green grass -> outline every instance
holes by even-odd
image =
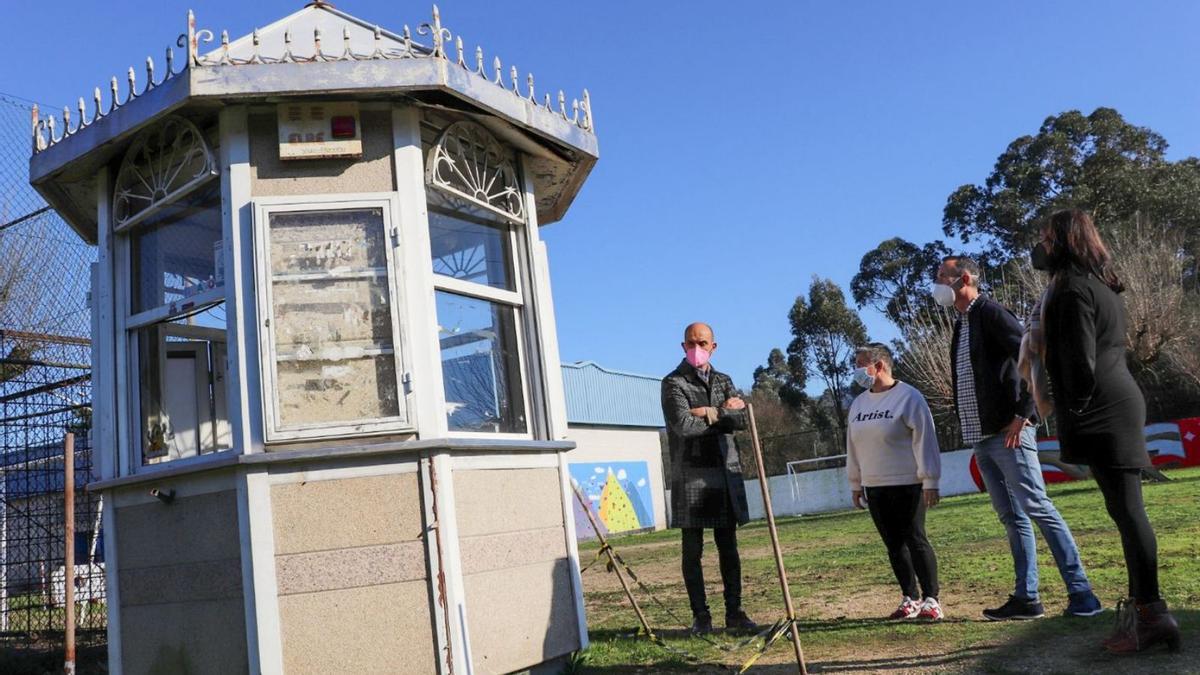
[[[780,519],[778,523],[791,592],[796,602],[806,656],[813,672],[946,672],[1161,673],[1200,672],[1200,660],[1188,657],[1187,644],[1200,649],[1200,518],[1200,468],[1170,472],[1171,482],[1145,485],[1147,507],[1158,537],[1162,593],[1183,625],[1186,651],[1174,656],[1161,651],[1132,658],[1107,657],[1096,647],[1114,623],[1111,611],[1087,620],[1057,616],[1066,605],[1066,593],[1045,543],[1038,535],[1042,594],[1049,618],[1033,622],[997,624],[981,620],[980,609],[1001,603],[1013,589],[1013,568],[1004,532],[985,494],[947,498],[927,516],[927,530],[938,554],[942,601],[949,618],[938,626],[877,620],[893,608],[899,595],[880,539],[865,511]],[[598,565],[583,575],[592,643],[577,673],[717,672],[740,663],[753,652],[731,653],[684,634],[682,621],[690,618],[679,572],[678,531],[613,538],[612,544],[669,612],[641,593],[637,596],[653,627],[672,645],[697,657],[690,661],[633,635],[638,622],[614,576]],[[1050,486],[1050,495],[1071,527],[1095,590],[1109,608],[1126,593],[1126,574],[1119,539],[1093,482]],[[785,616],[768,534],[763,522],[740,528],[746,609],[762,624]],[[774,644],[750,672],[795,672],[789,642]],[[721,617],[720,583],[711,539],[706,545],[705,574],[714,615]],[[585,564],[599,549],[592,543],[581,546]],[[738,640],[718,635],[713,641],[730,649]]]

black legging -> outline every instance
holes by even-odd
[[[1128,573],[1129,595],[1139,602],[1148,603],[1160,600],[1157,570],[1157,545],[1155,535],[1146,513],[1142,496],[1141,473],[1139,469],[1126,469],[1092,466],[1091,470],[1103,496],[1108,513],[1115,523],[1120,535]]]
[[[937,598],[939,593],[936,556],[924,530],[925,510],[922,484],[900,486],[866,487],[865,492],[870,513],[887,549],[889,560],[896,578],[905,596],[917,600],[924,598]],[[918,578],[923,594],[917,587]]]

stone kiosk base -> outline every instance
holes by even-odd
[[[116,536],[118,578],[111,592],[121,660],[125,673],[236,673],[240,672],[333,673],[439,673],[457,652],[470,660],[473,673],[512,673],[554,661],[582,647],[585,637],[577,564],[571,546],[569,494],[561,458],[570,443],[523,441],[413,441],[366,449],[307,450],[230,456],[212,462],[93,484],[114,507],[109,536]]]

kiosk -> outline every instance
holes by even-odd
[[[471,50],[443,24],[435,6],[430,21],[394,33],[318,1],[239,40],[196,27],[194,16],[163,64],[152,60],[56,118],[33,113],[31,183],[77,232],[100,249],[93,277],[95,450],[103,477],[88,488],[103,495],[110,673],[490,673],[548,671],[588,643],[567,473],[566,420],[546,253],[537,228],[562,218],[598,157],[589,96],[541,95],[531,76]]]

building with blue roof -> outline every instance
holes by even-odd
[[[661,438],[665,428],[660,399],[661,378],[609,369],[590,361],[562,364],[569,438],[578,446],[566,455],[572,481],[584,492],[602,528],[612,532],[624,532],[666,528],[667,521]],[[576,508],[576,533],[582,539],[595,537],[591,524],[580,510]]]

